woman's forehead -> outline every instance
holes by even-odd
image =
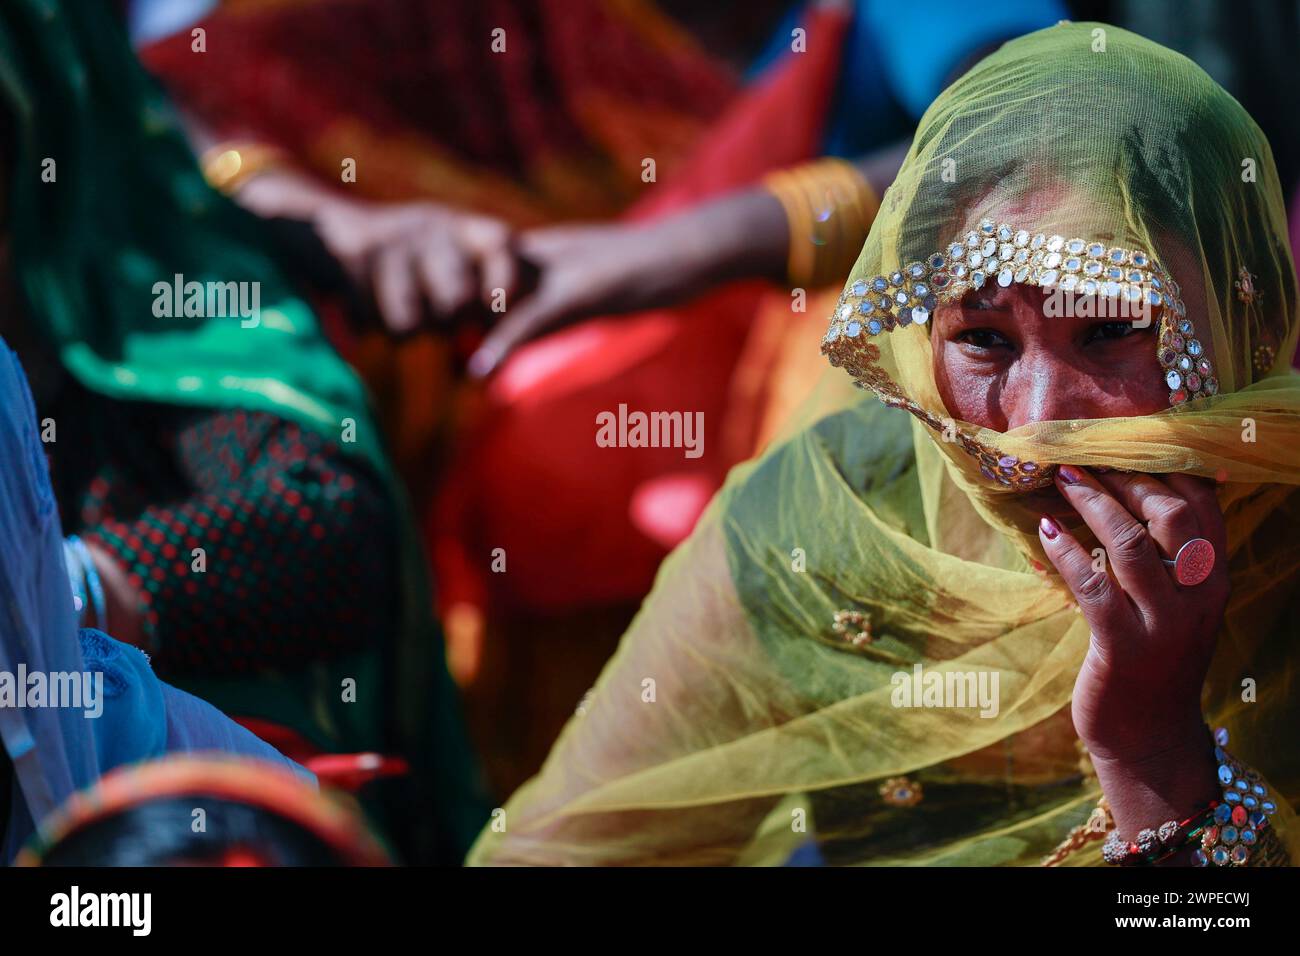
[[[981,223],[991,220],[997,223],[1009,223],[1033,233],[1052,235],[1075,236],[1112,245],[1126,238],[1123,227],[1111,221],[1116,215],[1093,193],[1052,177],[1045,179],[1031,190],[1013,193],[1001,191],[996,186],[978,201],[966,207],[954,231],[961,234],[979,232]]]

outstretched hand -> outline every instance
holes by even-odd
[[[671,225],[648,224],[562,225],[520,234],[515,250],[537,271],[537,286],[510,306],[503,319],[494,326],[470,361],[469,372],[481,378],[495,369],[509,354],[528,341],[585,318],[669,306],[682,301],[706,287],[707,255],[676,239]]]
[[[514,294],[520,276],[509,225],[493,218],[459,212],[433,203],[384,204],[339,200],[322,206],[314,215],[315,231],[356,283],[369,290],[386,327],[395,334],[407,334],[419,329],[428,316],[436,323],[449,323],[478,310],[486,311],[499,288],[503,297]]]

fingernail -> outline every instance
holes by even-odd
[[[1049,540],[1053,540],[1057,537],[1061,530],[1059,526],[1051,517],[1045,515],[1040,518],[1040,532]]]
[[[490,353],[480,350],[472,355],[467,364],[467,373],[474,378],[484,378],[491,372],[495,363],[494,358]]]
[[[1097,473],[1110,473],[1117,470],[1107,466],[1093,466],[1093,471]]]
[[[1045,566],[1040,562],[1035,559],[1031,559],[1031,565],[1033,569],[1037,572],[1041,572],[1045,571]]]
[[[1058,475],[1063,484],[1072,485],[1081,482],[1083,478],[1082,474],[1071,466],[1063,465],[1058,468]]]

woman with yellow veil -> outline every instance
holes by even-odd
[[[1296,286],[1278,180],[1267,142],[1244,110],[1191,61],[1115,27],[1065,23],[1009,43],[974,67],[929,108],[836,307],[821,349],[838,368],[789,437],[732,474],[694,533],[671,557],[614,657],[540,771],[494,817],[469,857],[476,864],[777,864],[811,841],[828,863],[974,865],[1270,865],[1296,859],[1300,769],[1295,672],[1300,386],[1287,361],[1297,345]]]

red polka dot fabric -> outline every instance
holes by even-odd
[[[224,676],[301,664],[358,648],[394,628],[397,614],[395,514],[379,479],[325,438],[271,414],[241,411],[205,411],[111,403],[97,417],[109,430],[92,436],[79,428],[49,447],[66,532],[76,532],[116,556],[140,595],[147,650],[161,673]]]

